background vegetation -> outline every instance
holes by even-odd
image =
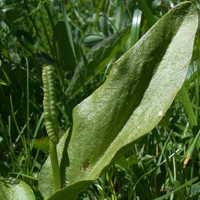
[[[113,62],[117,59],[142,37],[154,23],[173,7],[182,1],[175,0],[171,1],[159,0],[149,1],[139,0],[135,1],[111,0],[64,1],[14,0],[0,1],[1,16],[0,37],[0,154],[0,175],[6,178],[13,177],[21,179],[31,186],[35,193],[37,199],[43,199],[37,188],[37,176],[48,154],[48,141],[43,121],[43,115],[42,66],[53,65],[55,72],[55,82],[57,90],[59,115],[59,127],[61,136],[72,124],[72,109],[80,102],[88,96],[105,81]],[[199,59],[200,33],[198,28],[194,46],[194,51],[192,60],[185,83],[168,111],[158,126],[147,135],[126,154],[127,159],[113,165],[81,195],[79,199],[159,199],[200,199],[200,168],[200,153],[199,124],[200,109],[199,104],[200,64]],[[75,68],[82,58],[93,45],[119,30],[132,23],[131,37],[123,47],[80,93],[67,102],[63,96],[73,75]],[[101,20],[105,20],[108,28],[101,27]],[[193,1],[199,12],[200,1]],[[178,193],[173,191],[182,186]]]

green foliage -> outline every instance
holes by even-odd
[[[76,61],[71,47],[67,32],[66,27],[64,22],[61,21],[57,23],[54,29],[53,37],[54,39],[55,45],[55,49],[57,46],[59,56],[60,64],[64,67],[63,70],[66,71],[74,71],[76,65]]]
[[[90,82],[111,59],[121,48],[123,46],[130,35],[130,30],[131,26],[129,26],[124,29],[113,35],[112,35],[96,45],[87,53],[86,57],[83,58],[76,69],[69,85],[65,93],[65,95],[67,99],[72,98],[87,84]],[[94,43],[94,39],[96,43],[96,38],[92,37],[94,38],[90,38],[90,43]],[[85,38],[84,42],[87,39]],[[89,43],[88,41],[87,44]]]
[[[188,23],[189,18],[185,18],[179,29],[171,28],[182,19],[177,12],[176,20],[170,20],[161,28],[162,34],[158,27],[153,35],[160,35],[155,37],[153,45],[142,40],[152,31],[151,27],[163,20],[163,16],[175,6],[186,0],[145,0],[112,1],[108,0],[79,1],[51,1],[47,0],[21,1],[6,0],[0,2],[1,19],[0,24],[0,150],[1,154],[0,169],[0,175],[4,177],[0,182],[0,188],[11,194],[14,187],[19,187],[20,191],[27,186],[36,199],[40,200],[44,199],[43,195],[48,197],[59,188],[59,184],[53,185],[53,178],[50,165],[49,152],[56,158],[55,151],[49,151],[49,142],[45,128],[43,108],[42,104],[43,100],[42,66],[52,65],[54,73],[55,92],[58,100],[55,105],[58,121],[56,128],[62,134],[58,134],[60,141],[58,146],[59,168],[61,165],[61,175],[63,192],[55,193],[55,197],[64,193],[79,194],[77,199],[81,200],[92,199],[124,200],[141,199],[199,199],[199,169],[200,163],[199,114],[200,56],[199,52],[200,40],[199,27],[195,37],[192,56],[188,73],[182,88],[177,95],[171,93],[166,91],[163,98],[158,98],[165,109],[155,114],[157,106],[150,114],[150,110],[157,101],[153,101],[153,94],[157,95],[161,88],[172,72],[163,72],[162,65],[166,60],[164,54],[169,52],[173,52],[168,58],[172,67],[176,60],[175,56],[183,58],[177,70],[183,65],[187,54],[191,54],[192,49],[185,49],[186,40],[194,34],[195,28],[182,35],[183,29],[193,24],[195,20]],[[118,142],[120,134],[120,127],[126,125],[130,120],[129,116],[135,116],[137,109],[142,107],[143,98],[155,77],[159,78],[157,72],[161,72],[159,83],[155,84],[155,93],[147,96],[151,105],[147,108],[139,126],[143,124],[149,116],[160,116],[158,125],[154,128],[157,122],[151,123],[152,131],[138,132],[141,137],[127,146],[125,141],[137,139],[125,136]],[[114,67],[118,69],[125,55],[125,61],[132,62],[126,54],[130,54],[135,58],[132,51],[126,52],[135,44],[137,59],[146,59],[139,53],[145,51],[145,55],[151,56],[152,64],[156,63],[152,77],[147,70],[137,71],[131,76],[131,67],[127,69],[128,75],[123,71],[114,77]],[[137,74],[139,82],[134,84],[141,91],[134,90],[130,95],[136,94],[135,98],[127,98],[127,102],[138,104],[137,108],[122,106],[124,99],[119,100],[120,94],[125,95],[125,89],[131,89],[131,83],[125,84],[125,80],[133,80]],[[179,69],[180,74],[174,76],[173,80],[166,87],[173,84],[177,86],[184,80],[177,78],[185,73]],[[38,182],[38,177],[44,176],[45,167],[49,170],[49,178],[45,177],[48,181]],[[109,96],[103,91],[108,83],[115,86],[117,90],[108,90]],[[118,154],[111,154],[111,142],[117,145]],[[94,127],[101,127],[101,121],[109,130],[104,132],[104,126],[97,134]],[[200,3],[196,0],[192,0],[194,5],[199,13]],[[167,106],[163,100],[170,96],[174,96]],[[92,140],[87,131],[89,127],[94,131]],[[166,44],[159,49],[154,46],[162,43]],[[42,195],[38,188],[47,187],[46,194],[42,188]],[[95,119],[83,121],[93,114]],[[103,93],[102,99],[93,97]],[[4,188],[6,180],[11,188]],[[79,116],[78,111],[84,109],[88,108]],[[15,186],[7,180],[15,180]],[[145,88],[141,87],[142,83],[148,83]],[[75,128],[79,131],[80,135],[75,134]],[[172,41],[164,40],[174,36]],[[116,98],[110,98],[115,91]],[[116,116],[111,112],[117,109]],[[113,77],[119,78],[112,83]],[[99,121],[97,117],[103,111]],[[99,155],[99,166],[96,160]],[[145,48],[137,48],[143,44]],[[138,65],[137,69],[145,69]],[[120,123],[116,123],[114,119],[118,119]],[[76,151],[85,147],[84,151]],[[72,174],[68,171],[73,167]],[[176,46],[174,41],[180,41]],[[91,101],[91,107],[86,106]],[[101,153],[97,148],[103,148]],[[187,14],[183,11],[180,16]],[[123,88],[118,87],[122,82]],[[170,67],[167,63],[166,71]],[[172,102],[166,113],[164,112]],[[105,99],[110,103],[106,105]],[[88,141],[86,146],[83,141]],[[113,133],[112,136],[105,133]],[[101,137],[105,142],[101,143]],[[76,198],[73,194],[71,199]],[[150,52],[154,48],[155,52]],[[73,160],[77,162],[69,163]]]
[[[133,142],[152,130],[158,123],[167,110],[183,83],[187,72],[192,55],[194,38],[197,26],[197,14],[194,6],[189,3],[185,3],[178,6],[173,9],[145,34],[141,40],[121,57],[114,65],[105,83],[100,87],[90,96],[73,109],[73,127],[62,138],[58,148],[58,157],[62,174],[60,175],[66,177],[63,182],[67,181],[68,185],[62,191],[55,193],[51,199],[76,199],[76,195],[85,190],[93,180],[97,179],[106,166],[115,161],[129,149]],[[39,179],[39,188],[45,198],[48,198],[53,193],[51,184],[52,182],[51,166],[48,159],[41,171]],[[63,167],[62,162],[67,162]],[[156,51],[157,55],[152,57]]]
[[[0,198],[6,200],[16,199],[17,200],[35,200],[35,196],[32,190],[25,182],[15,179],[9,178],[11,179],[5,180],[1,177],[0,180]]]

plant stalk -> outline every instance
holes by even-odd
[[[54,144],[50,139],[50,148],[49,146],[50,151],[50,155],[52,168],[54,181],[54,193],[61,189],[61,180],[60,171],[58,163],[58,159],[57,155],[56,144]]]

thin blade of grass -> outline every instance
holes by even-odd
[[[138,9],[137,8],[134,12],[132,23],[131,34],[131,38],[130,36],[131,40],[130,47],[134,45],[139,39],[140,28],[142,13],[143,12]]]
[[[8,149],[10,147],[9,142],[5,128],[4,124],[1,113],[0,116],[0,121],[1,129],[2,129],[4,134],[4,138],[7,144]]]
[[[121,5],[119,5],[116,9],[116,15],[115,26],[118,31],[120,29],[121,19]]]
[[[44,33],[46,37],[48,43],[51,53],[52,56],[55,62],[55,57],[51,42],[50,43],[50,39],[45,25],[45,22],[44,22],[41,10],[39,10],[40,14],[40,18],[44,31]],[[54,25],[53,26],[54,28]]]
[[[195,114],[193,109],[191,105],[186,103],[183,103],[184,107],[189,119],[191,126],[197,126],[197,122]],[[185,85],[184,84],[179,92],[180,96],[184,99],[185,99],[186,102],[190,102],[189,96],[186,89]]]
[[[188,149],[187,157],[186,158],[184,162],[184,169],[191,158],[192,160],[192,155],[193,155],[195,148],[198,143],[199,138],[200,134],[200,130],[197,135],[195,137],[192,143]]]
[[[146,0],[137,0],[138,3],[142,11],[142,12],[147,20],[150,26],[153,26],[156,22],[157,21],[155,17],[152,13],[147,4],[145,1]]]
[[[44,117],[44,113],[41,114],[43,115],[41,115],[36,127],[33,135],[33,139],[31,145],[30,143],[30,147],[31,151],[32,151],[34,144],[35,138],[36,138],[40,127],[43,121]]]
[[[62,13],[63,11],[64,20],[67,32],[67,33],[71,47],[75,60],[76,58],[75,49],[73,41],[72,32],[71,34],[71,29],[68,18],[67,13],[67,12],[64,5],[62,0],[59,0],[61,5]]]
[[[24,174],[14,172],[10,172],[9,174],[13,174],[24,177],[35,180],[38,180],[38,178]]]
[[[196,110],[200,110],[200,107],[196,105],[191,102],[186,100],[187,99],[183,99],[185,98],[183,97],[179,94],[177,94],[176,99],[177,100],[185,104],[187,104],[196,109]]]
[[[198,47],[197,52],[198,56],[197,65],[197,75],[196,90],[196,104],[198,108],[200,104],[199,102],[199,98],[200,94],[199,94],[200,78],[200,51]],[[200,46],[200,32],[198,29],[197,33],[198,39],[197,38],[198,42],[198,46]],[[199,112],[196,108],[196,119],[198,123],[199,116]]]
[[[195,177],[195,178],[178,187],[174,190],[170,192],[167,194],[153,200],[162,200],[167,198],[172,194],[180,190],[181,189],[186,187],[190,185],[194,182],[198,180],[198,177]]]
[[[30,80],[29,71],[29,63],[27,58],[25,57],[27,68],[27,83],[26,81],[27,89],[27,128],[28,142],[28,147],[30,144],[30,130],[29,115],[29,78]],[[29,156],[28,154],[27,156]]]
[[[16,128],[19,136],[21,140],[21,142],[25,150],[26,153],[27,151],[27,146],[25,142],[24,143],[24,139],[20,131],[17,121],[15,116],[16,114],[14,111],[12,100],[12,95],[10,95],[10,100],[11,108],[11,112],[14,122]]]

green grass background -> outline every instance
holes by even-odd
[[[0,85],[0,175],[5,178],[14,177],[21,179],[30,185],[36,195],[36,199],[43,199],[37,188],[37,176],[48,154],[48,141],[44,124],[42,103],[43,99],[42,80],[42,67],[53,64],[58,103],[57,101],[60,136],[72,125],[72,109],[89,95],[104,82],[113,63],[145,34],[153,24],[173,7],[182,1],[174,0],[170,1],[160,0],[139,0],[135,1],[109,0],[64,1],[58,0],[53,1],[25,0],[20,1],[14,0],[0,1]],[[193,56],[186,80],[175,100],[160,123],[149,134],[144,137],[127,152],[124,158],[112,166],[105,172],[83,193],[79,195],[79,199],[89,200],[104,199],[114,200],[119,199],[125,200],[140,199],[188,199],[195,200],[200,199],[200,153],[199,124],[200,109],[199,105],[200,67],[200,33],[198,28],[195,40]],[[75,68],[82,58],[95,43],[124,28],[132,23],[131,37],[123,47],[100,72],[92,80],[81,92],[66,103],[63,96],[73,76]],[[200,8],[200,1],[194,0],[198,13]],[[65,29],[59,27],[60,20],[65,25]],[[101,25],[106,24],[106,28]]]

